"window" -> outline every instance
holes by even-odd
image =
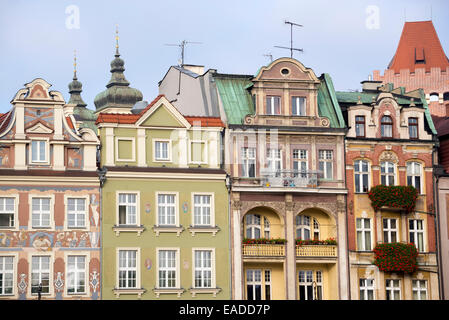
[[[381,184],[387,186],[391,186],[395,185],[395,164],[392,162],[383,161],[385,162],[381,162]]]
[[[389,116],[383,116],[381,119],[381,137],[393,138],[392,137],[392,131],[393,125],[392,118]]]
[[[356,116],[355,119],[355,125],[356,137],[365,137],[365,116]]]
[[[33,163],[43,163],[47,162],[47,141],[43,140],[32,140],[31,143],[31,158]]]
[[[279,149],[267,149],[267,167],[271,172],[276,174],[276,176],[280,176],[280,170],[282,170],[282,159],[281,150]]]
[[[354,164],[355,185],[355,189],[356,193],[364,193],[368,192],[369,188],[369,162],[364,160],[357,160]]]
[[[280,101],[281,97],[279,96],[267,96],[266,99],[266,114],[269,115],[280,115],[281,113]]]
[[[176,225],[176,205],[175,201],[176,195],[172,194],[158,194],[157,196],[158,202],[157,207],[158,205],[158,225]]]
[[[423,252],[424,250],[424,235],[423,220],[415,219],[409,219],[409,236],[410,242],[415,244],[416,247],[419,252]]]
[[[294,176],[298,176],[298,173],[301,173],[301,177],[306,177],[307,175],[308,167],[307,150],[298,149],[294,149],[293,152],[293,166],[294,172],[295,170]]]
[[[420,193],[422,193],[421,186],[421,164],[417,162],[408,162],[407,165],[407,185],[415,187],[418,191]]]
[[[170,159],[170,145],[169,141],[155,141],[154,145],[155,147],[155,160],[158,161],[169,161]]]
[[[299,273],[299,300],[322,300],[322,275],[321,271],[314,271],[309,270],[305,271],[300,270]]]
[[[371,219],[367,218],[357,218],[356,221],[357,243],[357,249],[360,251],[371,251],[371,242],[372,244],[371,237]]]
[[[194,271],[195,275],[195,288],[212,288],[212,250],[194,250],[195,267]]]
[[[374,279],[359,279],[360,295],[360,300],[374,300]]]
[[[425,280],[412,280],[412,284],[413,300],[427,300],[427,281]]]
[[[299,116],[305,116],[306,114],[306,98],[304,97],[297,97],[293,96],[292,99],[292,115]]]
[[[118,194],[119,202],[118,206],[119,212],[119,225],[137,225],[137,194],[132,194],[120,193]]]
[[[251,239],[257,239],[261,238],[261,219],[260,215],[252,214],[248,214],[245,216],[246,228],[246,238]]]
[[[51,199],[49,198],[32,198],[32,227],[41,228],[46,228],[50,227],[50,203]]]
[[[430,102],[439,102],[439,94],[434,92],[435,93],[431,93],[430,96]]]
[[[392,243],[397,242],[399,241],[398,234],[397,223],[397,219],[386,218],[384,219],[383,220],[383,226],[384,242],[387,243]]]
[[[67,265],[67,294],[79,294],[86,293],[86,260],[85,256],[68,256]]]
[[[67,198],[67,226],[70,228],[84,228],[86,225],[86,199],[82,198]]]
[[[264,238],[269,239],[270,237],[270,223],[268,218],[266,217],[264,217]]]
[[[15,215],[15,200],[14,198],[10,198],[0,197],[0,227],[14,227],[15,223],[14,219]]]
[[[332,179],[333,177],[333,151],[331,150],[319,150],[319,169],[323,174],[323,179]]]
[[[296,238],[299,239],[303,240],[307,240],[311,239],[311,233],[310,218],[309,216],[301,215],[297,215],[296,218]]]
[[[2,256],[4,257],[0,257],[0,296],[3,295],[9,295],[13,294],[14,273],[13,260],[15,258],[7,256]]]
[[[191,141],[190,150],[191,163],[195,163],[199,164],[202,163],[206,163],[206,153],[207,155],[206,147],[206,143],[203,141]]]
[[[256,159],[256,150],[257,149],[253,148],[244,147],[243,149],[242,147],[242,177],[255,177]]]
[[[418,139],[418,118],[408,118],[409,134],[409,138],[412,139]]]
[[[212,196],[210,195],[194,195],[194,225],[196,226],[207,225],[211,225],[211,200]]]
[[[400,300],[401,298],[400,280],[396,280],[388,279],[386,281],[386,300]]]
[[[44,293],[49,293],[50,277],[50,256],[33,256],[32,259],[31,282],[31,294],[37,294],[39,289],[39,285],[42,284],[42,289],[41,293],[46,294]]]
[[[247,296],[247,300],[271,300],[271,270],[267,269],[266,270],[258,269],[246,269],[246,280]]]
[[[159,263],[158,267],[159,283],[159,288],[176,288],[176,250],[161,250],[158,252],[159,256],[158,263]]]
[[[119,250],[119,288],[122,289],[133,288],[137,288],[137,250]]]

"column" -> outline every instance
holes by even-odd
[[[286,194],[285,199],[285,231],[287,243],[286,246],[286,261],[285,259],[286,266],[285,271],[286,269],[286,300],[296,300],[296,243],[295,238],[293,220],[294,222],[293,212],[294,204],[292,201],[292,194]]]

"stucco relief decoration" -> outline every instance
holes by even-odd
[[[9,236],[5,233],[0,233],[0,247],[9,247],[11,243],[11,239],[10,236]]]
[[[244,120],[244,124],[253,124],[255,120],[255,115],[254,115],[249,114],[245,116]]]
[[[275,201],[242,201],[241,210],[242,213],[246,213],[252,209],[259,207],[266,207],[271,209],[277,212],[280,216],[284,217],[285,213],[286,205],[285,207],[285,202]]]
[[[62,291],[64,287],[63,273],[61,272],[57,272],[55,278],[54,285],[56,292],[62,292]]]
[[[26,274],[22,273],[20,275],[20,281],[18,283],[18,290],[19,294],[24,294],[26,292],[27,286],[26,278]]]
[[[91,205],[90,205],[92,212],[92,217],[94,224],[92,225],[99,227],[99,211],[98,213],[99,202],[95,194],[91,194],[93,195],[90,195],[90,201]]]
[[[393,152],[389,151],[386,151],[382,153],[379,159],[381,161],[386,161],[391,162],[398,163],[398,159],[397,155]]]
[[[30,242],[35,249],[39,251],[51,251],[52,249],[53,239],[53,235],[47,233],[39,232],[35,234],[30,236]]]
[[[320,118],[320,125],[324,127],[328,127],[330,126],[330,122],[328,118],[322,117],[324,118]]]
[[[90,273],[90,284],[92,288],[92,292],[95,293],[97,292],[97,288],[98,288],[100,282],[99,277],[100,277],[98,272],[96,270],[92,270],[94,271]]]
[[[298,214],[302,212],[307,209],[316,209],[321,210],[329,214],[334,218],[337,218],[338,205],[335,201],[333,202],[295,202],[294,211],[295,214]]]

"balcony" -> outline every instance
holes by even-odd
[[[336,258],[337,256],[337,246],[335,245],[303,245],[301,246],[297,245],[296,248],[296,257],[302,258],[303,257],[314,258],[318,258],[322,257],[327,258]]]
[[[290,170],[279,170],[275,171],[265,170],[262,169],[260,173],[262,185],[264,187],[277,187],[294,188],[303,187],[316,188],[318,185],[319,171],[312,171]]]
[[[244,257],[255,258],[255,257],[264,258],[264,257],[271,258],[281,258],[285,257],[285,244],[242,244],[242,253]]]

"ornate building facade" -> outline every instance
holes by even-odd
[[[79,128],[73,114],[74,104],[66,104],[60,92],[50,90],[51,85],[44,80],[38,78],[27,84],[17,92],[11,103],[13,109],[1,116],[0,138],[0,298],[17,299],[36,299],[40,291],[43,299],[101,299],[100,284],[101,273],[100,264],[101,232],[99,179],[96,170],[96,154],[99,141],[95,132],[89,128]]]

